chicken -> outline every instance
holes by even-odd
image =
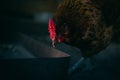
[[[113,28],[114,32],[113,36],[112,41],[119,44],[120,42],[120,17],[119,15],[117,22],[116,20],[116,24],[114,26],[114,30]]]
[[[53,43],[53,45],[55,41],[58,40],[58,42],[63,42],[67,44],[78,48],[81,50],[83,57],[89,57],[93,55],[98,53],[107,47],[110,43],[113,36],[114,30],[114,28],[116,31],[119,27],[117,25],[116,30],[115,27],[113,27],[117,24],[114,22],[118,19],[116,19],[119,15],[116,13],[116,16],[114,16],[115,14],[112,12],[108,12],[112,10],[117,12],[117,10],[119,9],[114,10],[116,8],[112,8],[113,6],[111,6],[113,2],[112,1],[104,0],[62,0],[62,1],[59,5],[56,12],[53,17],[49,22],[52,21],[52,27],[56,28],[54,29],[56,34],[53,36],[55,36],[53,40],[52,38]],[[115,1],[114,4],[112,5],[115,5]],[[119,5],[114,6],[116,7]],[[50,22],[49,25],[51,24]],[[117,32],[119,32],[118,30]]]

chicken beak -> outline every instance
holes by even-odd
[[[54,49],[55,46],[55,40],[52,39],[52,45]]]

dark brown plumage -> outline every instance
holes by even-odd
[[[114,29],[117,30],[114,27],[115,23],[114,25],[115,22],[111,22],[114,21],[116,19],[113,12],[109,12],[108,16],[107,14],[109,10],[110,11],[114,10],[110,4],[113,2],[111,2],[107,0],[106,1],[102,0],[101,1],[99,0],[63,0],[59,5],[59,6],[53,18],[54,22],[55,20],[56,26],[57,38],[59,38],[64,37],[63,42],[64,42],[70,45],[80,48],[84,57],[88,57],[93,55],[99,52],[107,47],[110,43],[113,35]],[[111,18],[115,18],[114,20]],[[118,32],[120,31],[115,31]],[[108,1],[108,3],[106,2]],[[117,26],[116,28],[118,28]]]

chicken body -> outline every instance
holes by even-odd
[[[112,38],[113,32],[113,26],[112,24],[108,25],[106,17],[102,14],[104,14],[103,7],[104,6],[99,4],[93,0],[63,0],[59,5],[57,10],[53,18],[54,22],[55,20],[56,26],[57,38],[63,38],[63,42],[76,47],[80,49],[84,57],[88,57],[98,53],[102,50],[106,48],[110,43]]]

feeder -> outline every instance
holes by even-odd
[[[68,74],[67,76],[69,65],[70,57],[71,56],[67,54],[56,49],[49,47],[44,44],[43,44],[40,42],[30,37],[25,35],[21,35],[21,37],[20,41],[25,49],[35,56],[37,58],[25,59],[4,59],[0,60],[0,65],[1,63],[0,67],[1,71],[0,69],[0,74],[3,74],[0,76],[4,76],[6,77],[1,77],[1,80],[5,79],[9,79],[14,80],[12,79],[19,80],[17,79],[25,80],[23,79],[30,80],[37,80],[35,79],[40,80],[67,80],[68,78]]]

